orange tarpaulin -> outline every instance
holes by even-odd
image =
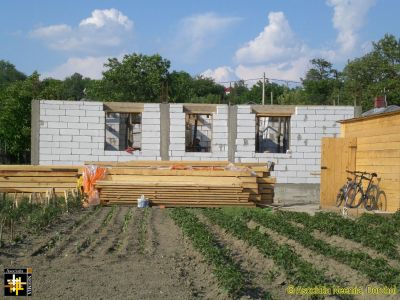
[[[85,166],[83,170],[83,185],[84,193],[88,196],[87,200],[89,205],[98,205],[99,203],[99,197],[97,189],[95,189],[95,183],[99,180],[101,180],[105,178],[106,172],[107,169],[102,167],[98,167],[94,165],[88,165],[90,166]]]

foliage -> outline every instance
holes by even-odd
[[[285,236],[298,242],[304,246],[315,252],[334,259],[348,265],[352,268],[365,274],[370,280],[389,286],[395,286],[400,287],[400,270],[395,269],[389,265],[384,259],[370,257],[367,253],[347,250],[332,245],[320,239],[315,238],[312,234],[312,229],[308,228],[301,230],[296,226],[289,223],[283,214],[276,214],[259,210],[248,210],[245,214],[247,218],[255,221],[261,225],[271,229]]]
[[[31,101],[38,96],[40,87],[39,73],[34,73],[23,81],[17,81],[9,85],[0,95],[0,141],[7,144],[7,148],[9,153],[15,156],[17,161],[22,161],[22,157],[30,147],[31,110]]]
[[[189,237],[192,242],[194,247],[205,257],[208,262],[214,266],[214,273],[222,287],[231,295],[238,295],[243,288],[245,283],[238,265],[233,260],[232,255],[228,249],[219,247],[219,246],[214,236],[204,224],[200,222],[194,214],[188,210],[179,208],[170,210],[170,215],[177,225],[182,228],[183,232]]]
[[[139,253],[144,254],[145,250],[145,245],[146,235],[147,231],[148,217],[150,213],[150,209],[148,208],[144,208],[142,212],[139,220],[138,231],[138,239],[139,249]]]
[[[343,72],[344,80],[345,96],[363,107],[364,111],[373,107],[373,98],[379,95],[383,95],[385,89],[389,105],[400,105],[400,39],[396,39],[396,36],[386,34],[381,40],[373,44],[373,50],[360,58],[357,58],[349,62],[345,67]]]
[[[75,73],[71,76],[64,79],[62,86],[62,99],[67,100],[79,100],[85,98],[85,90],[91,80],[88,78],[83,78],[83,77],[80,73]]]
[[[26,75],[16,69],[14,65],[9,62],[4,60],[0,60],[0,89],[6,86],[11,83],[18,81],[22,81],[26,79]]]
[[[183,71],[177,72],[179,71],[173,71],[168,77],[168,82],[169,88],[168,93],[170,97],[169,101],[177,103],[182,103],[186,102],[192,98],[195,94],[193,80],[192,76],[188,73]]]
[[[159,54],[150,56],[134,53],[130,55],[125,55],[121,61],[116,58],[110,58],[105,65],[107,69],[103,74],[103,79],[96,84],[91,86],[88,90],[88,97],[95,96],[101,98],[97,100],[116,101],[143,102],[152,102],[161,101],[163,90],[167,81],[168,74],[168,70],[170,66],[170,61],[162,58]]]
[[[307,262],[300,258],[296,252],[288,245],[280,245],[271,238],[268,234],[259,232],[258,228],[254,229],[248,228],[242,214],[246,209],[206,209],[203,212],[212,222],[220,226],[236,237],[255,247],[265,256],[273,259],[276,264],[284,269],[287,276],[293,284],[305,287],[328,286],[338,284],[339,280],[325,277],[322,271],[317,269]]]
[[[400,241],[400,211],[397,212],[390,216],[386,216],[375,214],[364,214],[359,217],[355,222],[357,226],[368,227],[375,232],[379,232],[382,235],[392,236],[398,241]]]
[[[304,91],[307,98],[310,102],[310,104],[325,105],[330,105],[335,104],[335,99],[332,100],[333,92],[340,89],[340,85],[339,74],[337,70],[333,69],[331,63],[321,58],[311,59],[312,68],[309,69],[305,77],[302,81],[304,87]]]
[[[249,88],[244,81],[239,81],[234,83],[231,90],[230,94],[225,97],[225,102],[233,105],[238,104],[245,104],[249,103],[256,104],[262,104],[262,81],[258,81],[257,83],[253,85]],[[281,98],[284,93],[290,90],[288,87],[272,82],[266,82],[265,87],[265,104],[271,104],[271,92],[273,104],[281,104],[279,99]]]
[[[344,218],[339,215],[332,213],[321,212],[317,213],[312,217],[305,213],[298,213],[286,211],[281,213],[283,218],[295,221],[300,223],[311,229],[317,229],[327,233],[330,235],[336,235],[353,240],[373,249],[374,249],[390,258],[400,259],[400,256],[397,250],[395,239],[392,236],[388,235],[383,231],[366,226],[363,223],[359,224],[353,220]]]
[[[2,201],[0,203],[0,217],[2,229],[3,230],[4,225],[9,224],[10,226],[10,230],[14,230],[11,226],[16,223],[25,225],[30,231],[36,232],[50,225],[63,213],[67,210],[67,205],[64,198],[58,197],[51,201],[48,205],[30,202],[27,198],[22,199],[16,208],[13,200],[7,197]],[[78,198],[70,198],[68,202],[68,211],[71,212],[81,208],[81,200]]]
[[[129,223],[132,217],[133,217],[133,213],[131,209],[125,214],[123,224],[121,231],[125,233],[128,228]]]
[[[38,98],[43,99],[61,100],[64,98],[63,91],[63,82],[64,81],[51,78],[45,78],[41,83],[41,90],[39,94]]]
[[[114,204],[103,220],[102,225],[102,227],[106,227],[111,220],[116,210],[116,206]]]

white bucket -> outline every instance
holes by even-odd
[[[140,208],[145,208],[149,206],[149,202],[148,199],[146,199],[144,195],[141,195],[141,197],[137,199],[137,207]]]

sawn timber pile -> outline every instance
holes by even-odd
[[[100,198],[102,205],[127,204],[136,204],[138,198],[142,195],[149,199],[152,205],[163,205],[167,207],[175,207],[179,206],[194,207],[246,206],[265,205],[273,202],[273,190],[275,179],[270,177],[266,167],[259,164],[239,164],[233,165],[226,162],[155,162],[151,161],[147,162],[108,163],[96,163],[108,169],[107,176],[104,180],[96,182],[96,187],[99,191]]]
[[[23,165],[0,165],[0,193],[15,193],[19,194],[44,193],[51,189],[57,194],[62,195],[65,190],[76,188],[76,176],[80,171],[78,167],[66,166],[45,166]]]

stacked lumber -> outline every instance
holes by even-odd
[[[226,162],[187,161],[183,162],[159,161],[137,161],[120,163],[110,162],[96,163],[108,168],[107,177],[103,180],[96,183],[96,187],[99,191],[101,203],[105,205],[122,204],[136,204],[137,199],[142,195],[149,199],[152,205],[163,205],[169,207],[182,206],[205,207],[234,206],[250,206],[271,204],[273,200],[273,187],[275,180],[271,177],[266,167],[259,164],[237,164],[233,165]]]
[[[43,166],[21,165],[0,165],[0,193],[44,193],[51,190],[60,195],[64,194],[64,191],[75,188],[77,179],[76,176],[79,171],[78,167],[64,166]]]

